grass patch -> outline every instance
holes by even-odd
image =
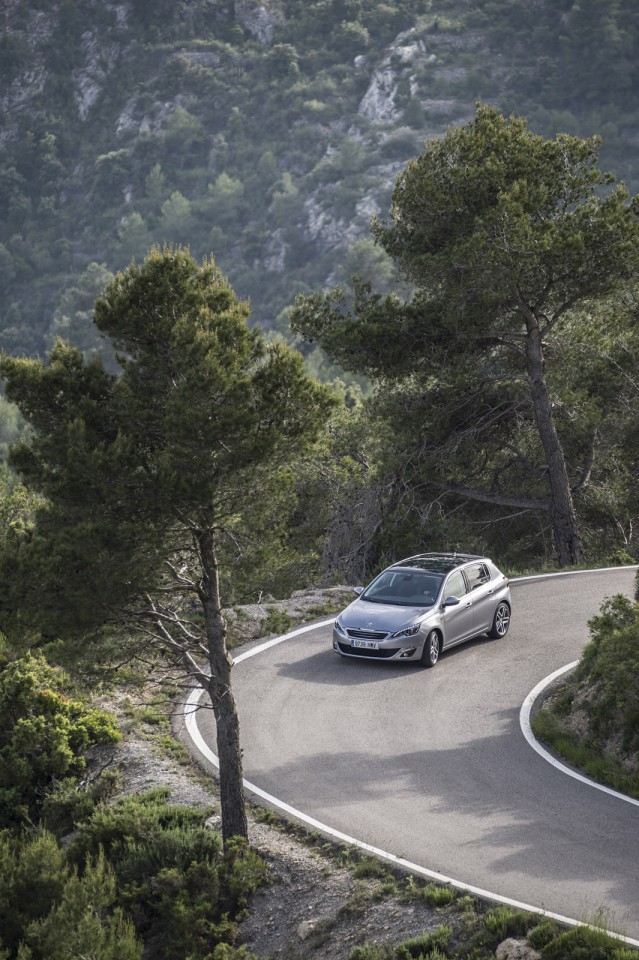
[[[357,878],[378,878],[386,876],[387,870],[379,861],[371,857],[364,857],[356,863],[352,869],[353,875]]]
[[[405,882],[402,894],[402,900],[405,902],[420,900],[432,907],[441,907],[446,906],[454,902],[458,897],[457,892],[451,887],[431,882],[427,883],[415,877],[409,876]]]
[[[626,947],[619,941],[600,930],[591,927],[581,926],[561,933],[543,948],[543,960],[636,960],[639,955],[636,950]]]
[[[406,940],[394,947],[387,944],[368,943],[354,948],[349,955],[349,960],[427,960],[444,960],[452,933],[451,927],[443,925],[433,931],[424,933]]]
[[[542,709],[531,717],[531,726],[536,738],[549,747],[570,765],[578,769],[594,781],[631,797],[639,799],[639,772],[628,771],[621,763],[603,755],[600,750],[584,741],[571,732],[566,730],[561,721],[561,717],[556,715],[549,709]]]

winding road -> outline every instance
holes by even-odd
[[[407,664],[345,660],[332,653],[328,622],[283,641],[260,645],[238,657],[233,682],[241,719],[246,784],[318,823],[421,870],[496,899],[523,904],[575,922],[597,921],[639,945],[639,806],[572,778],[531,749],[520,727],[520,709],[533,688],[548,675],[579,657],[588,638],[587,620],[597,613],[604,598],[618,592],[633,596],[635,570],[628,568],[512,581],[513,617],[510,632],[504,640],[479,639],[445,653],[433,671]],[[212,712],[199,709],[188,720],[192,738],[205,755],[216,748]]]

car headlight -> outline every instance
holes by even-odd
[[[337,631],[346,636],[346,632],[339,619],[336,619],[335,623],[335,627]]]
[[[414,636],[418,632],[420,628],[420,624],[406,627],[392,634],[392,638],[409,637]]]

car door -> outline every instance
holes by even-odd
[[[444,607],[442,611],[443,636],[443,649],[474,635],[474,619],[473,606],[467,584],[460,570],[450,574],[445,584],[442,596],[442,603],[448,597],[453,596],[460,600],[459,604]]]
[[[468,583],[474,615],[474,631],[478,634],[491,628],[496,604],[494,590],[495,584],[491,579],[491,575],[486,562],[477,562],[464,567],[464,574]]]

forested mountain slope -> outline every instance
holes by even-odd
[[[89,350],[95,341],[87,319],[94,299],[112,272],[141,257],[152,243],[188,242],[197,258],[212,252],[241,297],[251,298],[254,322],[287,333],[286,308],[297,294],[341,280],[356,272],[374,274],[382,290],[391,277],[391,265],[368,238],[370,215],[386,212],[395,176],[427,139],[471,117],[478,98],[528,118],[532,129],[550,137],[558,131],[603,135],[602,165],[626,180],[633,193],[639,186],[634,162],[639,134],[639,9],[633,0],[410,0],[395,4],[366,0],[120,0],[4,0],[0,12],[0,347],[13,353],[41,353],[59,332]]]

